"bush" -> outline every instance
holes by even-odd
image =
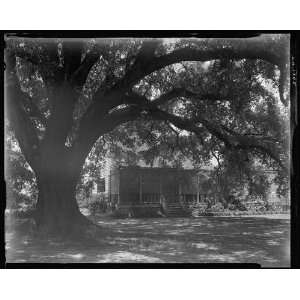
[[[220,212],[224,211],[224,207],[222,203],[219,202],[211,206],[211,211],[216,212]]]
[[[100,195],[93,195],[88,199],[86,208],[88,208],[92,216],[93,215],[104,213],[108,211],[109,210],[109,206],[104,196]]]

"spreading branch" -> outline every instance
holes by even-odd
[[[88,75],[91,69],[95,64],[98,60],[100,56],[100,53],[94,49],[89,52],[86,55],[82,62],[78,68],[73,74],[71,80],[72,85],[76,87],[82,87],[86,81]]]
[[[157,39],[148,39],[144,40],[140,49],[137,55],[134,63],[130,69],[126,73],[125,77],[116,84],[116,88],[120,89],[121,90],[128,90],[132,85],[135,82],[140,78],[145,77],[141,74],[143,73],[143,69],[155,59],[155,51],[161,41]]]
[[[40,110],[35,102],[31,97],[27,96],[26,99],[25,103],[26,103],[30,111],[31,116],[38,119],[43,125],[45,127],[47,127],[47,119],[44,115]]]
[[[278,39],[264,35],[258,37],[229,39],[207,39],[195,40],[194,43],[199,45],[199,48],[186,47],[177,49],[170,53],[158,57],[154,55],[153,50],[151,59],[147,59],[144,63],[137,62],[121,81],[118,86],[125,87],[129,90],[140,80],[153,72],[172,64],[184,61],[208,61],[218,59],[262,59],[280,67],[285,56],[285,43],[284,39]],[[283,88],[283,79],[281,79],[280,90],[282,91]],[[285,74],[281,69],[281,78],[284,78]],[[282,92],[281,93],[282,102],[284,101]]]
[[[225,127],[224,125],[220,126],[209,121],[199,113],[196,118],[192,119],[183,118],[167,112],[160,109],[145,97],[138,95],[138,96],[131,98],[131,103],[138,103],[142,109],[148,112],[148,117],[159,120],[167,120],[177,127],[184,130],[195,133],[199,138],[203,133],[205,128],[213,135],[223,142],[226,147],[232,149],[255,150],[268,155],[273,159],[284,169],[285,169],[279,156],[274,150],[274,148],[268,139],[258,138],[256,136],[242,135],[236,133],[230,129]],[[196,125],[201,124],[202,126]]]
[[[63,44],[63,48],[64,66],[64,70],[66,78],[71,78],[75,71],[80,67],[83,48],[84,46],[82,41],[64,41]]]
[[[92,128],[90,122],[85,123],[80,129],[76,140],[70,151],[71,155],[70,162],[75,161],[83,163],[86,157],[86,155],[90,150],[99,137],[111,131],[118,126],[127,122],[132,121],[138,118],[142,114],[142,109],[136,106],[130,106],[122,109],[116,110],[112,112],[101,118],[99,118],[94,122]]]
[[[208,131],[222,141],[226,146],[238,149],[254,149],[266,153],[280,164],[280,160],[264,141],[252,136],[245,136],[233,134],[221,126],[209,121],[199,113],[196,119],[188,119],[180,117],[162,110],[158,107],[173,99],[180,97],[198,100],[224,100],[227,95],[196,93],[182,88],[173,90],[152,101],[143,96],[132,94],[131,89],[137,82],[153,72],[172,64],[184,61],[208,61],[218,59],[262,59],[279,66],[283,66],[282,57],[285,53],[280,39],[262,35],[262,36],[243,39],[207,39],[193,40],[193,46],[176,49],[170,53],[156,56],[155,52],[161,40],[145,40],[142,45],[135,61],[122,79],[108,91],[96,93],[96,97],[81,119],[77,137],[74,144],[74,152],[85,150],[85,154],[101,134],[108,132],[120,124],[134,119],[143,114],[157,120],[166,120],[181,129],[193,132],[201,139],[204,131]],[[63,41],[64,71],[64,80],[55,87],[54,97],[48,98],[54,102],[50,117],[48,121],[44,140],[46,141],[45,145],[63,144],[72,126],[72,117],[75,102],[78,98],[73,91],[74,87],[82,87],[91,69],[99,58],[99,52],[93,50],[87,53],[82,62],[82,44],[80,43],[75,47]],[[26,124],[24,129],[27,133],[22,133],[22,128],[17,129],[19,138],[24,149],[30,146],[26,144],[24,136],[28,136],[31,146],[35,148],[37,144],[31,131],[34,129],[23,107],[19,102],[23,93],[18,86],[8,91],[16,101],[12,100],[15,112],[11,113],[12,123]],[[43,62],[38,54],[28,54],[19,47],[14,54],[40,66]],[[51,54],[58,61],[57,43],[53,43]],[[116,108],[123,103],[129,105],[121,109]],[[282,92],[282,77],[279,85]]]
[[[197,92],[193,92],[188,90],[184,88],[175,88],[170,91],[160,96],[152,101],[150,102],[153,104],[159,106],[165,104],[169,101],[176,98],[186,98],[190,100],[196,99],[197,100],[210,100],[208,101],[226,100],[228,99],[228,95],[223,95],[219,93],[215,92],[216,93]]]
[[[28,162],[34,170],[38,169],[39,150],[40,146],[38,137],[35,128],[25,110],[23,104],[25,101],[25,96],[18,85],[16,80],[10,80],[6,87],[6,111],[9,122],[13,130],[22,152]]]
[[[77,98],[76,94],[68,82],[64,81],[55,91],[55,93],[51,96],[50,100],[52,100],[52,109],[50,117],[47,122],[47,126],[44,138],[42,143],[43,149],[49,149],[49,147],[53,148],[64,146],[67,137],[72,127],[73,121],[73,111]]]

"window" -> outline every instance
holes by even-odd
[[[98,187],[98,191],[101,192],[105,192],[105,178],[100,178]]]

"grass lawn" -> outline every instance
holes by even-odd
[[[258,263],[265,267],[289,267],[290,261],[289,245],[290,237],[290,220],[282,217],[258,217],[216,217],[182,218],[128,219],[118,219],[98,218],[94,220],[102,227],[103,233],[99,245],[80,245],[61,243],[50,241],[36,242],[25,235],[17,237],[13,232],[6,232],[6,256],[7,262],[60,263],[129,263],[242,263]]]

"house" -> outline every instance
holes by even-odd
[[[168,216],[183,216],[191,213],[191,207],[196,206],[206,206],[205,203],[212,205],[220,201],[221,195],[217,190],[216,186],[210,187],[209,184],[211,169],[196,169],[186,163],[183,168],[170,167],[163,165],[155,164],[150,167],[141,161],[135,164],[130,164],[111,155],[106,158],[105,168],[102,171],[102,178],[99,182],[94,192],[100,194],[112,209],[118,211],[124,215],[157,215],[158,210]],[[275,206],[281,205],[282,199],[277,199],[275,191],[276,186],[273,184],[267,200],[271,204],[276,200]],[[289,203],[285,203],[284,207],[288,209]],[[253,205],[253,200],[249,200],[246,204],[250,201]]]
[[[209,170],[186,169],[170,167],[161,167],[157,166],[153,167],[146,166],[141,164],[134,166],[125,165],[110,157],[106,161],[106,165],[104,169],[100,192],[112,208],[122,211],[126,214],[143,215],[156,214],[158,210],[162,210],[165,215],[176,216],[186,215],[188,206],[206,200],[207,196],[207,191],[202,188],[202,183],[206,181],[209,177]]]

